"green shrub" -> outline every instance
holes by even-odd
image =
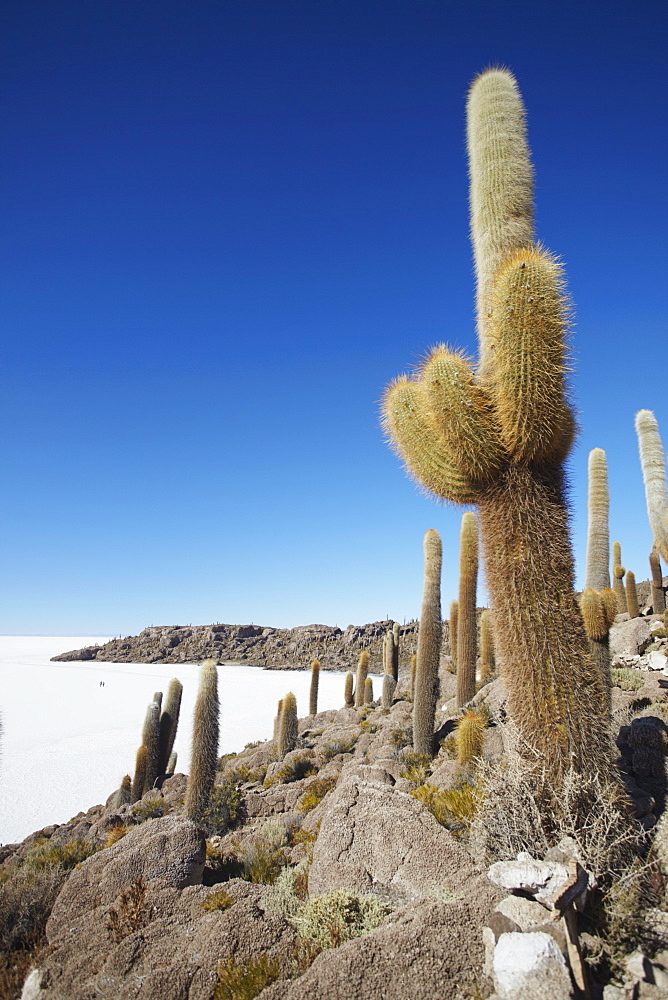
[[[322,951],[337,947],[348,941],[372,932],[381,924],[389,912],[387,907],[374,895],[359,895],[347,890],[338,890],[313,897],[306,902],[298,915],[292,922],[298,929],[298,961],[301,968],[310,964]]]
[[[413,729],[411,721],[402,726],[393,728],[388,734],[389,742],[395,746],[401,748],[408,746],[412,746],[413,742]]]
[[[439,823],[456,834],[462,834],[468,831],[475,815],[478,802],[475,788],[469,784],[464,784],[455,789],[440,789],[436,786],[426,783],[411,792],[435,817]]]
[[[304,755],[298,755],[287,762],[270,778],[264,779],[264,788],[268,788],[277,783],[288,783],[300,780],[306,777],[317,774],[317,769],[312,759]]]
[[[221,834],[232,828],[240,818],[243,810],[243,794],[231,778],[226,777],[222,783],[214,785],[210,793],[208,805],[201,817],[199,824],[204,830],[207,836]]]
[[[0,884],[0,953],[7,955],[14,952],[30,951],[43,942],[45,926],[56,898],[67,876],[67,870],[59,866],[40,866],[33,868],[24,866]]]
[[[633,691],[638,690],[644,686],[645,679],[639,671],[631,668],[626,668],[612,667],[610,671],[612,687],[618,687],[625,691]]]
[[[210,912],[215,911],[223,912],[232,907],[236,901],[226,890],[222,888],[208,895],[201,905],[202,909]]]
[[[96,852],[96,848],[91,844],[77,839],[71,840],[64,844],[58,845],[53,845],[49,838],[38,838],[31,847],[25,859],[25,866],[30,869],[41,870],[52,868],[59,868],[67,872]]]
[[[402,755],[402,761],[404,766],[399,776],[413,782],[417,785],[423,785],[431,770],[431,758],[426,754],[418,753],[412,750],[406,750]]]
[[[262,906],[268,912],[279,914],[289,920],[298,916],[308,896],[308,862],[302,861],[295,867],[291,868],[287,867],[282,870],[272,886],[267,889],[262,898]]]
[[[317,806],[324,798],[336,785],[338,781],[338,776],[332,775],[317,779],[309,785],[307,789],[298,801],[296,808],[301,813],[307,813]]]
[[[220,962],[218,973],[218,979],[213,996],[213,1000],[253,1000],[260,992],[280,978],[281,972],[279,959],[263,954],[256,959],[252,959],[246,962],[237,962],[233,956],[229,956]]]
[[[165,815],[166,809],[166,804],[164,799],[159,795],[151,795],[136,802],[132,807],[132,813],[139,823],[145,822],[151,819],[159,818]]]
[[[324,743],[317,751],[319,756],[327,763],[335,757],[341,754],[345,754],[351,752],[356,744],[357,736],[351,736],[332,739]]]

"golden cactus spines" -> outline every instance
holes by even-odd
[[[458,763],[464,767],[470,766],[474,761],[482,756],[485,732],[487,725],[487,720],[478,712],[470,710],[465,712],[456,725],[454,740]]]
[[[466,512],[462,517],[460,536],[460,550],[457,643],[457,706],[461,707],[473,698],[475,693],[477,623],[476,622],[476,605],[478,562],[478,528],[476,516],[471,512]]]
[[[320,665],[320,660],[314,659],[311,664],[311,680],[309,698],[309,715],[313,715],[317,714],[318,693]]]
[[[606,453],[603,449],[595,448],[589,452],[588,467],[588,524],[585,589],[601,590],[610,587],[610,574],[609,569],[610,553],[609,530],[609,497]]]
[[[210,794],[214,784],[218,761],[219,723],[218,676],[216,664],[211,658],[203,662],[200,670],[199,685],[194,711],[191,762],[184,803],[186,816],[195,821],[200,819],[208,806]]]
[[[609,629],[614,622],[617,611],[616,597],[610,587],[598,592],[590,588],[584,591],[580,598],[580,606],[594,666],[599,674],[600,701],[603,712],[609,715],[611,704],[610,654],[609,649]]]
[[[658,553],[652,550],[649,557],[651,576],[651,596],[653,611],[659,614],[663,613],[666,609],[660,560]]]
[[[491,348],[484,342],[484,333],[492,313],[492,285],[499,266],[515,252],[532,244],[534,239],[533,210],[533,172],[527,138],[526,115],[519,89],[511,73],[502,69],[493,69],[478,75],[470,88],[467,105],[467,144],[469,157],[471,234],[476,272],[478,333],[481,340],[480,362],[483,376],[490,361]]]
[[[383,424],[392,445],[412,478],[433,494],[456,503],[474,503],[478,490],[476,484],[462,473],[457,466],[456,460],[449,456],[442,436],[432,421],[428,407],[425,387],[415,381],[404,378],[400,378],[388,388],[384,396],[382,406]]]
[[[344,707],[354,707],[354,692],[353,694],[354,680],[353,673],[349,671],[345,675],[344,690]]]
[[[640,611],[639,607],[635,575],[632,570],[627,570],[625,580],[625,590],[628,612],[631,618],[635,618],[640,616]]]
[[[283,699],[278,723],[277,744],[278,759],[282,760],[287,753],[295,749],[298,738],[298,721],[296,696],[290,691]]]
[[[635,422],[646,497],[647,513],[653,537],[653,547],[668,564],[668,485],[666,479],[666,461],[657,421],[653,412],[649,410],[641,410],[636,414]]]
[[[146,789],[146,780],[149,752],[147,746],[143,745],[137,750],[135,769],[131,787],[131,802],[133,803],[141,799]]]
[[[450,654],[452,667],[456,670],[457,664],[457,643],[458,629],[459,607],[457,600],[453,600],[450,605],[449,616],[449,636]]]
[[[442,633],[441,610],[441,581],[442,549],[440,536],[433,528],[425,533],[423,544],[424,562],[423,595],[418,637],[417,661],[413,711],[413,743],[415,752],[432,756],[435,713]]]
[[[369,662],[369,651],[363,650],[360,654],[358,662],[357,672],[355,686],[355,697],[354,708],[361,708],[364,703],[364,697],[365,681],[367,677]]]
[[[601,590],[599,593],[604,606],[606,617],[610,627],[614,622],[617,614],[617,598],[613,589],[608,587]]]

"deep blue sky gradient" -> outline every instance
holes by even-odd
[[[444,608],[456,594],[460,511],[427,500],[406,478],[377,426],[382,387],[441,340],[475,351],[464,129],[465,92],[476,73],[492,63],[515,72],[526,103],[537,179],[537,228],[540,239],[564,259],[576,311],[574,392],[583,429],[571,461],[574,543],[581,583],[585,550],[587,453],[595,445],[606,449],[610,469],[612,538],[620,538],[625,564],[644,580],[651,541],[632,419],[639,408],[654,409],[668,446],[666,231],[666,6],[659,3],[457,3],[429,0],[282,0],[26,2],[6,8],[1,27],[2,140],[1,421],[3,433],[0,629],[2,633],[130,634],[149,624],[225,621],[291,626],[316,621],[343,626],[390,616],[400,621],[419,614],[423,532],[434,526],[444,537]]]

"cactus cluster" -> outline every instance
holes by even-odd
[[[154,786],[157,778],[170,772],[170,760],[177,730],[182,691],[182,685],[175,677],[170,682],[163,709],[163,692],[154,692],[153,699],[147,708],[143,726],[141,744],[137,754],[134,777],[131,784],[130,800],[134,803],[140,799],[146,791]],[[174,767],[176,759],[174,754]]]
[[[364,703],[365,682],[367,678],[369,663],[369,654],[367,650],[363,650],[360,654],[358,663],[355,686],[354,708],[359,708],[363,707]]]
[[[459,351],[438,345],[412,376],[399,378],[387,389],[382,406],[387,433],[412,476],[436,496],[456,503],[477,505],[489,588],[496,617],[496,638],[509,694],[509,709],[530,752],[540,754],[552,779],[572,766],[584,773],[607,768],[611,757],[607,723],[600,710],[600,687],[574,591],[574,565],[569,539],[564,464],[574,436],[575,422],[567,396],[569,310],[561,265],[534,240],[532,172],[526,136],[525,114],[516,82],[508,71],[493,69],[475,79],[468,100],[468,142],[471,184],[471,226],[477,281],[479,359],[476,369]]]
[[[419,628],[413,712],[413,740],[415,752],[432,756],[434,725],[442,633],[441,610],[441,581],[442,549],[440,536],[437,531],[429,529],[424,536],[424,575],[423,596]]]

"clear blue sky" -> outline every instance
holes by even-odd
[[[655,2],[437,2],[433,0],[95,0],[10,4],[2,18],[2,393],[2,447],[0,633],[130,634],[149,624],[243,622],[282,626],[411,618],[420,611],[423,533],[432,526],[443,534],[445,607],[456,594],[460,511],[427,500],[406,478],[378,429],[378,402],[385,384],[441,340],[475,350],[472,266],[469,238],[463,102],[471,79],[490,63],[512,68],[524,96],[537,178],[537,226],[540,239],[564,259],[576,308],[574,389],[582,430],[571,466],[574,542],[581,582],[585,550],[587,454],[596,445],[608,451],[612,537],[621,540],[624,564],[644,580],[651,542],[633,424],[638,408],[654,409],[668,446],[666,234],[666,5]]]

